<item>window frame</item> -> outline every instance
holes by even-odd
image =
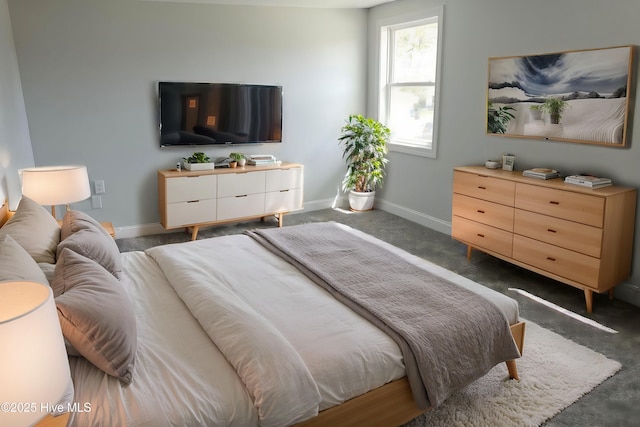
[[[377,116],[382,123],[388,123],[387,117],[390,106],[390,92],[393,87],[424,86],[434,86],[434,112],[431,147],[421,144],[415,144],[391,140],[388,146],[390,151],[400,152],[410,154],[433,158],[437,157],[440,99],[443,33],[443,18],[444,6],[440,6],[381,20],[376,24],[376,30],[378,45],[378,75],[376,76],[377,88],[375,96],[377,97]],[[391,32],[435,22],[438,24],[438,33],[436,63],[436,73],[435,82],[418,82],[396,83],[389,81],[392,74],[392,64],[393,52]]]

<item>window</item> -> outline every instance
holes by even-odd
[[[380,40],[379,117],[392,131],[390,150],[432,157],[436,156],[437,136],[438,84],[442,27],[442,8],[429,10],[417,21],[414,14],[411,21],[402,21],[380,26]]]

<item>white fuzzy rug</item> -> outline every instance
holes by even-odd
[[[592,390],[606,379],[613,375],[621,368],[621,364],[587,348],[564,338],[531,322],[527,322],[525,337],[524,355],[517,362],[520,381],[509,380],[505,364],[500,364],[479,380],[454,394],[436,410],[426,414],[406,424],[405,427],[498,426],[538,426]]]

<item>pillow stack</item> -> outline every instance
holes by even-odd
[[[13,280],[24,280],[49,283],[43,270],[51,276],[51,282],[63,334],[68,344],[68,354],[83,356],[101,370],[127,384],[132,382],[137,345],[137,334],[134,310],[125,288],[119,280],[122,272],[121,256],[114,240],[100,224],[88,215],[79,211],[70,211],[66,213],[61,227],[48,211],[24,195],[14,215],[0,230],[0,281]]]

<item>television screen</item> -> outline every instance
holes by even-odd
[[[160,109],[160,147],[226,144],[240,144],[278,142],[282,142],[282,86],[244,84],[212,83],[159,82],[158,88]]]

